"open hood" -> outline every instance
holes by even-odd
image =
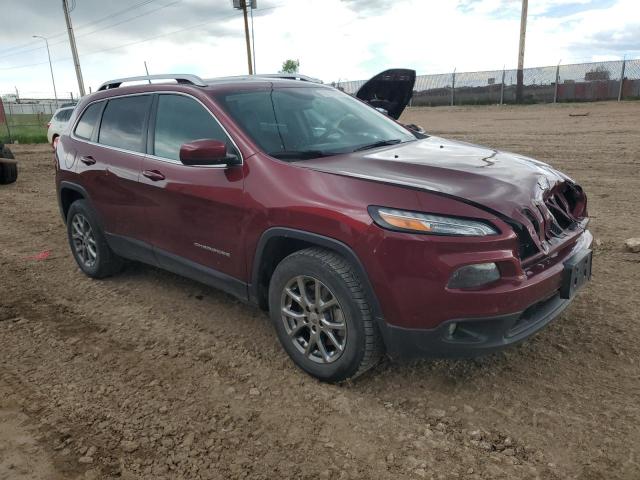
[[[416,77],[416,71],[408,69],[389,69],[376,75],[366,82],[356,93],[356,97],[368,103],[374,107],[383,109],[392,117],[397,120],[400,116],[411,99]]]

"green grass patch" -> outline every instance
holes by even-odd
[[[22,115],[12,115],[7,118],[11,134],[10,136],[12,141],[16,141],[20,143],[47,143],[47,123],[50,119],[51,115],[27,114]],[[9,143],[9,135],[6,124],[0,124],[0,142]]]

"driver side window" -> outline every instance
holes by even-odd
[[[196,140],[206,139],[219,140],[227,145],[227,151],[231,154],[238,154],[229,138],[210,112],[194,99],[182,95],[168,94],[160,94],[158,100],[153,146],[153,154],[158,157],[174,160],[179,160],[180,147],[184,144]]]

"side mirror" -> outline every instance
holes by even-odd
[[[218,140],[206,139],[197,140],[183,144],[180,149],[180,159],[183,164],[192,166],[199,165],[223,165],[236,163],[237,159],[235,155],[228,155],[225,143]]]

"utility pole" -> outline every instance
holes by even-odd
[[[253,61],[253,69],[254,75],[256,72],[256,65],[255,42],[254,30],[253,13],[253,9],[256,8],[256,0],[251,0],[250,5],[251,30],[251,42]]]
[[[526,28],[527,20],[528,0],[522,0],[521,24],[520,29],[519,54],[518,57],[517,83],[516,88],[516,103],[522,103],[523,97],[523,76],[524,60],[525,46]]]
[[[77,50],[75,40],[68,4],[67,0],[62,0],[66,23],[68,32],[69,40],[72,52],[80,94],[81,97],[85,96],[85,92],[82,74]]]
[[[253,70],[251,48],[250,36],[249,32],[248,15],[247,8],[253,8],[255,0],[233,0],[233,7],[236,9],[242,9],[243,11],[245,34],[246,46],[247,52],[248,70],[250,75],[253,75]]]
[[[245,32],[247,53],[248,65],[249,74],[253,76],[253,71],[251,49],[248,21],[247,8],[247,0],[241,0],[242,4],[244,20]]]
[[[51,57],[49,47],[48,40],[46,37],[37,35],[33,35],[33,38],[40,38],[44,40],[45,41],[48,57],[50,68],[50,70],[52,81],[54,93],[56,108],[58,107],[58,100],[57,93],[54,76],[52,65]]]

